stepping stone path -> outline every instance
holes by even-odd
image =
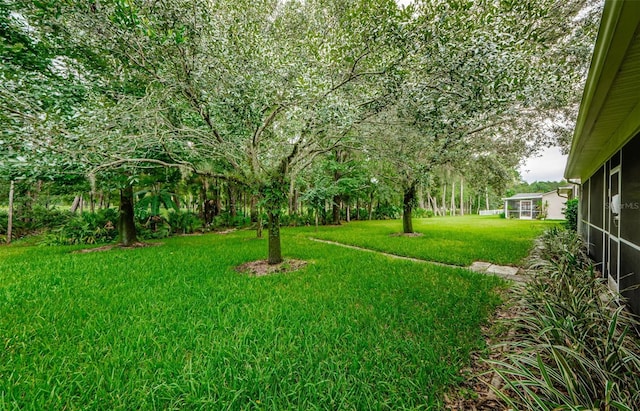
[[[315,238],[308,238],[309,240],[343,247],[383,255],[388,257],[422,263],[426,263],[455,268],[466,268],[472,271],[480,273],[494,275],[509,280],[521,283],[527,281],[527,277],[522,275],[518,275],[520,268],[511,266],[504,266],[496,265],[492,263],[477,261],[468,267],[463,267],[432,261],[410,257],[401,256],[356,246],[341,243],[333,241],[323,240]]]
[[[496,275],[500,277],[518,282],[526,282],[526,277],[518,274],[520,270],[518,267],[508,266],[501,266],[486,262],[476,261],[468,268],[475,272],[481,273],[492,274]]]

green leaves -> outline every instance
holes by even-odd
[[[638,326],[638,320],[614,301],[622,296],[611,296],[605,282],[594,270],[579,236],[573,231],[555,229],[547,232],[539,239],[530,261],[534,279],[516,296],[523,301],[520,315],[513,321],[514,341],[504,343],[509,349],[504,360],[491,363],[510,389],[500,396],[513,408],[553,410],[557,409],[578,410],[596,409],[631,410],[640,400],[640,380],[636,377],[640,371],[640,345],[633,329]]]

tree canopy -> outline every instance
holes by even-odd
[[[391,0],[239,0],[163,0],[151,3],[137,0],[53,1],[28,2],[3,0],[0,4],[2,137],[0,171],[4,177],[85,174],[99,177],[107,172],[120,174],[123,181],[149,168],[166,167],[231,182],[262,199],[274,235],[272,262],[280,261],[278,226],[280,214],[299,176],[307,178],[310,191],[320,179],[304,171],[339,152],[360,162],[359,168],[395,183],[408,201],[413,201],[409,192],[445,169],[464,175],[479,189],[506,184],[510,171],[527,155],[549,144],[566,144],[566,130],[571,124],[595,31],[598,5],[590,0],[553,1],[471,1],[453,0],[417,1],[405,7]],[[326,196],[353,182],[336,177],[334,188],[326,186],[307,196]],[[360,173],[358,186],[367,191],[365,173]]]

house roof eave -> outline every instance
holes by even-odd
[[[634,86],[620,85],[626,82],[616,82],[623,74],[629,77],[636,75],[634,70],[620,70],[625,62],[634,64],[635,60],[627,59],[629,52],[640,46],[636,35],[640,21],[640,2],[632,1],[615,1],[607,0],[605,4],[600,27],[574,133],[572,144],[564,175],[568,179],[586,179],[605,161],[626,143],[640,128],[640,98],[630,108],[630,113],[622,113],[626,117],[619,119],[613,118],[612,112],[620,115],[619,111],[603,110],[608,106],[615,107],[616,103],[621,104],[623,96],[628,106],[629,93],[637,93]]]

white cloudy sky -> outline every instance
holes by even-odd
[[[536,181],[557,181],[562,180],[566,163],[567,157],[566,155],[561,154],[560,149],[556,147],[552,147],[543,151],[540,156],[528,159],[524,165],[519,170],[521,175],[524,180],[530,183]]]

